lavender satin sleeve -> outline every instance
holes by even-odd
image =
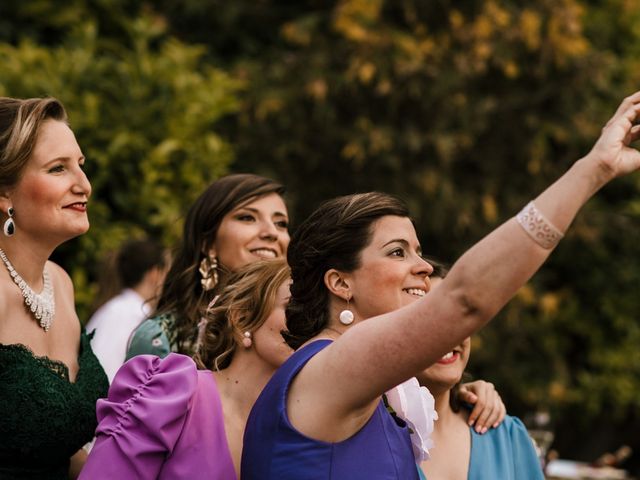
[[[117,373],[109,390],[108,397],[97,401],[98,426],[96,432],[96,442],[78,478],[95,480],[119,478],[153,479],[161,478],[164,462],[171,457],[180,437],[190,408],[190,404],[198,385],[198,372],[194,363],[190,358],[182,355],[172,354],[163,359],[148,355],[137,356],[124,364]]]

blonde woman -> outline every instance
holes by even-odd
[[[92,188],[83,170],[85,158],[68,123],[64,107],[58,100],[51,98],[16,99],[0,97],[0,222],[4,226],[0,238],[0,442],[0,477],[6,478],[63,480],[74,476],[86,456],[80,448],[92,438],[95,427],[95,401],[107,393],[107,378],[91,349],[88,337],[81,333],[81,326],[75,310],[74,291],[71,280],[63,269],[47,259],[60,244],[86,232],[89,227],[87,208]]]

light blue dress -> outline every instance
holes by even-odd
[[[468,476],[468,480],[544,480],[544,476],[531,439],[523,423],[516,417],[506,416],[503,422],[496,429],[491,429],[481,436],[471,428],[471,451]],[[425,480],[424,474],[420,471],[420,479]]]

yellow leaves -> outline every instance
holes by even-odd
[[[284,38],[284,39],[293,44],[301,46],[306,46],[310,45],[311,41],[311,33],[309,29],[298,23],[294,22],[288,22],[283,25],[281,29],[281,34]]]
[[[544,314],[548,315],[552,315],[557,313],[559,309],[560,301],[560,296],[552,292],[546,292],[541,298],[539,304],[540,308]]]
[[[364,149],[360,144],[354,141],[351,141],[344,146],[341,152],[342,157],[346,159],[354,160],[354,163],[361,164],[364,160],[366,156]]]
[[[381,15],[382,4],[382,0],[342,0],[335,11],[334,28],[349,40],[357,42],[364,42],[376,39],[377,37],[374,27]]]
[[[527,49],[531,51],[538,49],[541,43],[541,30],[542,20],[539,14],[529,9],[525,9],[521,14],[518,24],[518,28],[521,36]]]
[[[514,61],[510,60],[507,60],[502,67],[503,72],[506,77],[511,79],[516,78],[519,74],[520,71],[517,65]]]
[[[312,80],[305,85],[305,89],[306,93],[316,100],[321,101],[325,99],[328,91],[328,87],[327,83],[324,79],[320,78]]]
[[[562,402],[567,396],[567,390],[566,386],[562,383],[558,381],[554,381],[549,384],[548,391],[549,397],[554,401],[558,402]]]
[[[533,288],[528,284],[526,284],[518,290],[516,294],[516,298],[521,301],[524,305],[529,306],[533,305],[535,302],[535,292]]]
[[[457,30],[461,29],[464,25],[465,21],[464,17],[460,11],[456,10],[451,10],[449,14],[449,21],[452,28],[452,29]]]
[[[494,197],[489,194],[484,194],[481,201],[482,207],[483,217],[487,222],[492,223],[496,222],[498,217],[498,209],[497,204]]]
[[[549,18],[547,32],[548,41],[552,49],[555,63],[559,65],[563,65],[570,59],[586,54],[589,49],[589,43],[582,33],[582,26],[581,19],[584,13],[583,8],[573,0],[564,0],[560,5],[557,11]]]
[[[539,294],[531,284],[526,284],[520,288],[516,294],[516,297],[524,306],[536,308],[545,318],[552,317],[559,313],[561,302],[566,296],[566,292],[560,291],[549,291]]]
[[[364,84],[369,84],[376,72],[376,67],[373,63],[369,62],[365,62],[359,67],[358,72],[358,77],[360,81]]]
[[[263,120],[273,113],[277,113],[281,111],[284,106],[284,102],[279,98],[272,96],[263,99],[256,107],[255,115],[258,120]]]

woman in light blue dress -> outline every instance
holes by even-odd
[[[431,459],[422,462],[420,474],[424,480],[426,474],[429,479],[436,480],[440,478],[467,480],[543,480],[544,476],[531,439],[525,427],[517,417],[506,416],[504,422],[495,428],[481,433],[477,432],[468,425],[469,410],[456,399],[455,391],[462,377],[469,359],[471,342],[467,337],[436,363],[417,375],[418,381],[434,395],[436,408],[439,418],[435,425],[433,436],[435,447],[430,451]],[[434,271],[430,278],[433,291],[446,275],[446,268],[433,261]]]

